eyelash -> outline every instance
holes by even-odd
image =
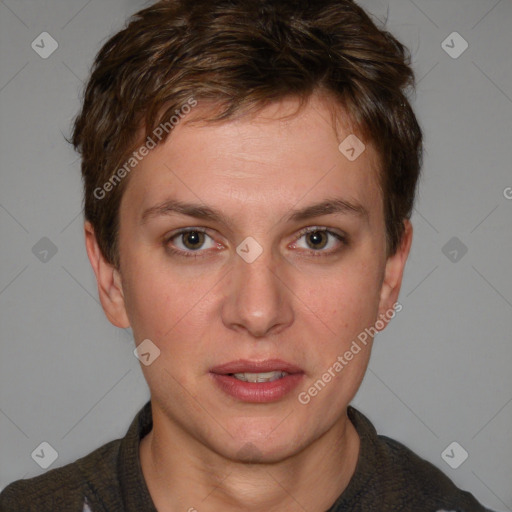
[[[200,249],[196,251],[183,251],[170,246],[171,241],[176,238],[190,232],[199,232],[209,236],[206,229],[202,228],[191,227],[189,228],[183,229],[165,238],[164,243],[166,250],[172,254],[184,257],[193,258],[199,258],[206,257],[205,252]],[[306,234],[317,232],[324,232],[334,237],[343,245],[348,246],[348,238],[344,235],[335,232],[324,227],[313,226],[302,229],[294,240],[294,244]],[[306,251],[313,257],[325,257],[336,253],[340,251],[340,247],[326,251],[320,250],[311,250]]]

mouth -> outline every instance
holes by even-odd
[[[269,372],[253,373],[249,372],[229,374],[231,376],[239,380],[246,382],[258,383],[265,382],[272,382],[282,378],[289,374],[287,372],[279,371],[273,371]]]
[[[278,401],[288,395],[292,389],[296,387],[304,376],[304,371],[296,365],[280,360],[272,359],[273,360],[257,361],[242,360],[234,361],[212,368],[210,373],[218,387],[225,393],[239,401],[257,403]]]

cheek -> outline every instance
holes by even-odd
[[[335,272],[331,272],[323,278],[310,280],[302,284],[306,286],[303,292],[306,298],[305,305],[309,306],[314,315],[320,318],[333,335],[343,333],[342,339],[356,335],[363,329],[374,322],[378,312],[380,292],[380,274],[374,262],[362,261],[354,264],[341,267]]]
[[[309,398],[312,413],[325,416],[325,404],[329,402],[329,417],[333,420],[340,408],[345,406],[351,401],[360,385],[365,373],[369,359],[372,341],[366,329],[372,327],[377,317],[379,295],[378,291],[379,273],[368,264],[361,263],[359,267],[355,265],[344,272],[341,268],[338,275],[318,282],[318,286],[310,290],[311,308],[303,308],[304,320],[310,339],[314,339],[314,346],[310,346],[307,352],[310,365],[310,378],[303,390]]]
[[[163,355],[170,351],[174,355],[188,353],[201,343],[204,336],[204,331],[211,325],[208,314],[212,306],[211,301],[215,294],[214,283],[211,279],[188,276],[175,270],[164,268],[154,262],[145,261],[141,258],[133,261],[132,265],[126,264],[126,277],[125,303],[135,339],[139,341],[149,337],[161,350]],[[187,350],[176,350],[181,343]],[[195,340],[196,344],[189,344],[191,339]]]
[[[181,296],[176,289],[176,285],[163,274],[152,269],[150,265],[140,263],[136,265],[126,265],[125,272],[126,276],[123,284],[126,309],[131,323],[132,329],[137,340],[148,338],[154,341],[160,340],[169,329],[171,329],[174,322],[183,315],[184,302],[177,299]]]

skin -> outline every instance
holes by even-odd
[[[379,159],[369,140],[363,153],[352,163],[337,149],[340,142],[351,133],[347,117],[340,108],[337,127],[331,122],[332,100],[315,93],[300,111],[293,97],[271,105],[255,115],[217,124],[180,122],[166,142],[151,151],[132,173],[120,206],[120,269],[115,269],[103,259],[90,224],[85,224],[86,248],[98,282],[99,296],[108,319],[119,328],[131,326],[137,344],[148,338],[162,351],[150,366],[141,366],[151,392],[154,428],[139,444],[143,474],[158,511],[326,511],[346,487],[355,470],[360,445],[358,436],[347,415],[347,407],[362,382],[370,355],[371,341],[306,405],[298,401],[299,392],[308,390],[349,348],[356,336],[393,308],[397,300],[412,238],[412,227],[406,219],[402,244],[395,254],[387,257],[382,197],[377,182]],[[305,372],[300,385],[287,396],[273,403],[243,403],[225,394],[214,385],[208,369],[239,358],[260,361],[275,357],[297,365]],[[220,209],[227,223],[179,214],[154,216],[141,223],[143,211],[171,198]],[[337,197],[361,205],[368,214],[332,213],[293,222],[286,219],[291,211]],[[327,245],[313,250],[308,244],[313,235],[300,235],[302,228],[328,228],[347,237],[348,244],[326,235]],[[187,248],[188,237],[171,235],[186,227],[206,228],[208,236],[198,252]],[[259,243],[264,252],[250,264],[235,252],[238,245],[249,235]],[[168,247],[199,254],[197,258],[169,253]],[[189,120],[201,117],[201,104],[189,116]]]

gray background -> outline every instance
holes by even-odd
[[[413,103],[426,136],[424,173],[414,217],[415,237],[401,292],[402,311],[376,341],[368,373],[354,404],[372,419],[380,433],[396,438],[443,470],[457,485],[471,491],[480,501],[497,510],[512,510],[512,342],[512,283],[511,262],[512,176],[512,1],[506,0],[367,0],[360,3],[382,21],[388,15],[387,28],[411,49],[419,86]],[[110,440],[123,435],[135,413],[150,396],[136,357],[130,331],[110,326],[98,302],[94,276],[87,259],[83,241],[79,160],[64,140],[79,105],[79,96],[92,59],[102,44],[144,2],[116,0],[4,0],[0,2],[0,57],[1,171],[0,206],[1,257],[0,282],[1,353],[0,408],[0,488],[17,479],[43,473],[30,454],[45,440],[59,453],[51,468],[73,461]],[[450,468],[440,454],[455,440],[470,454],[458,469]],[[41,58],[30,46],[46,30],[60,45],[48,59]],[[470,45],[457,59],[449,56],[441,43],[456,30]],[[461,50],[460,40],[447,40],[453,51]],[[58,250],[54,255],[49,244],[46,236]]]

